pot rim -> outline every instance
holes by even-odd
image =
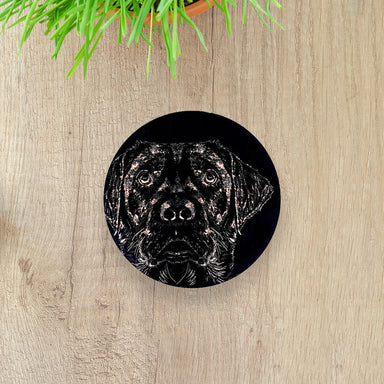
[[[190,17],[193,17],[198,15],[212,8],[215,4],[214,5],[214,0],[198,0],[196,2],[186,6],[185,9],[186,14]],[[150,21],[151,17],[149,13],[145,19],[145,25],[148,26],[150,25]],[[169,22],[171,25],[172,21],[172,15],[173,14],[169,13]],[[161,25],[161,21],[156,21],[156,25]],[[209,3],[210,5],[207,4]]]

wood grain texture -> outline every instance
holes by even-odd
[[[194,34],[186,27],[180,32],[182,55],[177,64],[178,79],[171,80],[160,35],[156,35],[149,82],[145,78],[146,44],[135,47],[116,46],[117,26],[111,27],[90,62],[87,80],[83,82],[80,69],[71,80],[64,78],[80,43],[75,33],[66,41],[56,64],[49,59],[52,48],[40,27],[33,33],[20,58],[15,58],[21,29],[7,30],[0,38],[0,282],[0,383],[152,383],[157,384],[384,383],[384,310],[384,176],[384,81],[384,15],[382,0],[297,1],[284,2],[278,18],[287,30],[268,32],[254,16],[249,16],[246,26],[241,25],[241,7],[232,10],[233,36],[226,36],[224,18],[216,8],[195,18],[205,37],[210,51],[205,53]],[[181,110],[204,110],[226,115],[251,130],[265,146],[277,167],[282,191],[282,207],[277,232],[263,255],[246,273],[224,284],[206,289],[175,289],[150,280],[130,266],[116,248],[108,232],[103,213],[103,183],[111,159],[126,137],[146,122],[162,114]]]

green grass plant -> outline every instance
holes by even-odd
[[[37,23],[46,25],[45,35],[54,41],[54,51],[51,58],[57,59],[61,47],[66,37],[75,29],[84,42],[74,59],[74,63],[68,74],[69,78],[81,63],[83,64],[83,74],[85,78],[89,60],[107,28],[114,22],[119,23],[118,36],[118,44],[122,43],[125,38],[128,46],[133,43],[137,44],[141,38],[149,45],[147,63],[147,76],[148,78],[151,49],[154,48],[152,41],[153,33],[161,29],[167,53],[168,63],[173,79],[176,75],[175,62],[181,53],[178,35],[178,25],[185,22],[195,31],[203,47],[207,50],[203,35],[191,18],[186,14],[186,8],[192,0],[4,0],[0,2],[0,32],[5,28],[10,28],[20,23],[23,24],[19,53]],[[275,0],[267,0],[263,9],[257,0],[243,0],[243,23],[246,23],[247,5],[251,7],[264,24],[269,28],[272,22],[282,28],[277,22],[270,11],[271,3],[281,10],[281,5]],[[224,13],[228,33],[231,34],[231,20],[228,6],[236,6],[235,0],[221,0],[221,2],[214,0],[217,8]],[[149,26],[145,26],[145,18],[149,14],[151,22]],[[158,28],[156,22],[162,23]]]

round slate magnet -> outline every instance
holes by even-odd
[[[106,178],[104,197],[106,219],[113,238],[122,253],[137,269],[156,280],[170,285],[182,287],[203,287],[225,282],[247,269],[260,255],[269,243],[277,223],[280,207],[280,192],[278,178],[273,164],[265,149],[251,133],[237,123],[218,115],[202,112],[179,112],[160,117],[146,124],[127,139],[113,159]]]

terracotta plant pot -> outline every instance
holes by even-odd
[[[213,0],[199,0],[191,5],[187,5],[185,8],[186,13],[190,18],[202,13],[209,9],[214,5],[214,1]],[[151,15],[149,14],[145,19],[145,25],[148,26],[150,25]],[[172,23],[172,16],[170,12],[169,17],[169,23]],[[161,25],[161,21],[157,21],[157,25]],[[211,5],[209,6],[208,7],[207,1]]]

